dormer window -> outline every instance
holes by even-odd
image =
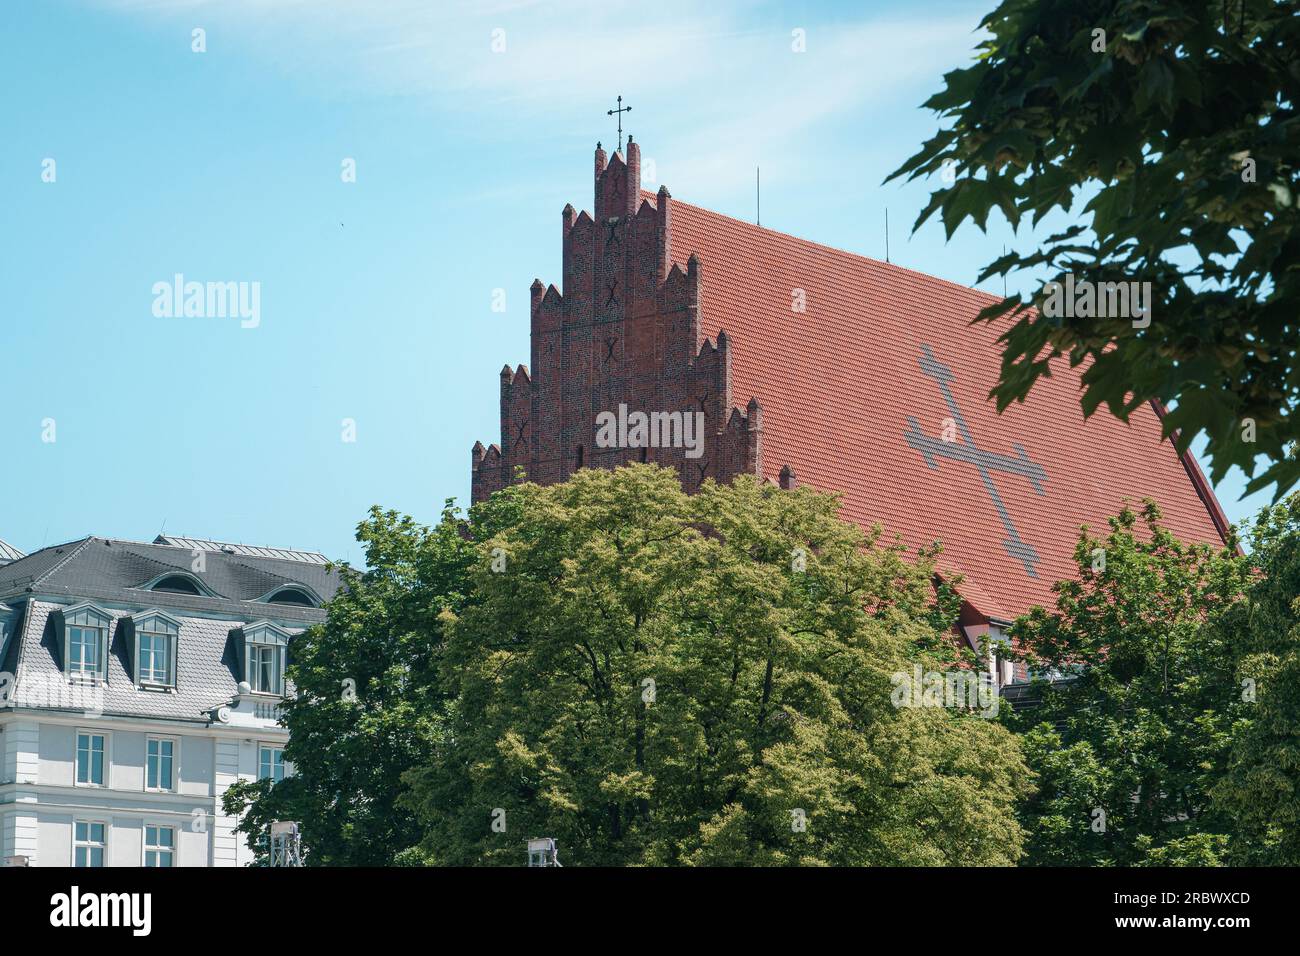
[[[196,581],[184,574],[173,574],[164,577],[153,583],[150,589],[154,591],[194,595],[202,595],[203,593]]]
[[[319,602],[303,587],[288,586],[279,588],[264,598],[266,603],[296,606],[315,607],[319,606]]]
[[[79,625],[69,627],[68,632],[69,660],[69,672],[72,677],[98,677],[101,672],[101,657],[103,641],[103,629],[98,627]]]
[[[90,604],[82,604],[62,610],[64,664],[66,675],[73,680],[86,681],[101,681],[106,679],[108,642],[108,634],[112,619],[108,613]]]
[[[136,683],[142,686],[174,687],[176,680],[176,666],[180,624],[176,619],[158,610],[151,610],[135,616],[133,620],[135,637],[134,659],[136,663]]]
[[[268,622],[260,622],[244,629],[244,649],[245,679],[254,693],[283,696],[285,658],[289,636],[288,632]]]

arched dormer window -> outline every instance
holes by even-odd
[[[153,609],[133,616],[134,644],[132,658],[135,664],[135,682],[142,687],[175,687],[180,622],[159,610]]]
[[[62,609],[59,616],[64,673],[72,680],[100,682],[107,679],[108,637],[113,618],[109,613],[88,602]]]
[[[289,632],[267,621],[261,621],[243,628],[243,661],[244,678],[254,693],[282,696],[284,691],[284,672]]]
[[[318,596],[310,589],[305,586],[293,585],[288,585],[277,588],[259,600],[265,603],[309,607],[319,607],[322,603]]]
[[[204,591],[193,577],[185,574],[169,574],[153,582],[147,589],[154,591],[194,595],[203,595]]]

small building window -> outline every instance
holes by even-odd
[[[175,686],[180,624],[177,620],[155,609],[134,616],[136,676],[136,682],[142,686],[171,687]]]
[[[152,590],[164,592],[195,595],[202,595],[202,591],[193,579],[187,576],[179,575],[170,575],[159,580],[153,585]]]
[[[147,633],[142,633],[140,639],[140,683],[170,684],[170,640],[167,635]]]
[[[156,791],[175,791],[174,765],[175,761],[175,741],[171,739],[150,737],[147,741],[146,764],[146,789]]]
[[[106,826],[103,822],[83,821],[75,821],[74,826],[74,867],[103,867],[106,844],[105,840]]]
[[[100,652],[103,641],[103,628],[78,625],[68,628],[69,672],[71,676],[97,677],[100,672]]]
[[[279,669],[279,648],[270,645],[250,644],[249,682],[252,689],[256,693],[279,694],[281,689],[278,677]]]
[[[144,867],[173,867],[175,850],[175,832],[173,827],[157,825],[145,825]]]
[[[578,445],[576,451],[575,468],[579,469],[584,467],[584,446]]]
[[[81,604],[61,610],[59,619],[62,627],[62,645],[65,674],[71,679],[77,681],[98,682],[107,678],[108,634],[112,619],[110,614],[91,604]]]
[[[288,632],[268,622],[260,622],[245,629],[244,678],[254,693],[283,696],[285,659],[289,636]]]
[[[277,591],[267,598],[268,603],[298,606],[316,607],[316,603],[309,594],[299,588],[287,587]]]
[[[284,752],[283,748],[267,745],[261,745],[259,749],[259,770],[258,777],[260,781],[268,779],[278,783],[284,778]]]
[[[78,732],[77,737],[76,762],[76,784],[83,786],[103,786],[105,781],[106,757],[106,735],[87,732]]]

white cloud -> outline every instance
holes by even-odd
[[[706,181],[713,197],[742,156],[746,170],[760,162],[775,180],[813,174],[803,133],[820,124],[870,124],[873,115],[916,106],[936,86],[942,72],[969,58],[982,5],[936,14],[933,10],[831,23],[793,19],[738,3],[520,0],[494,2],[398,0],[87,0],[100,6],[173,25],[186,40],[191,26],[205,26],[210,57],[232,47],[268,64],[319,96],[403,96],[421,98],[462,136],[475,136],[490,144],[565,137],[571,131],[607,128],[602,110],[621,92],[635,108],[626,122],[658,160],[658,179],[699,196]],[[791,52],[791,29],[807,29],[807,53]],[[504,29],[506,52],[492,53],[492,30]],[[748,179],[735,190],[753,189]]]

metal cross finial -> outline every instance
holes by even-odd
[[[621,94],[617,97],[618,109],[612,109],[607,111],[607,115],[618,115],[618,148],[621,152],[622,144],[622,139],[621,116],[622,113],[631,111],[631,106],[623,107]]]

